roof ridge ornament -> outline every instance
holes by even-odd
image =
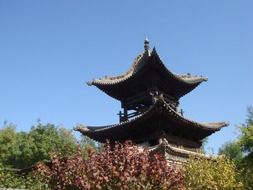
[[[144,47],[145,51],[149,51],[150,47],[149,46],[149,41],[147,37],[146,37],[144,41]]]

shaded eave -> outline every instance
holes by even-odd
[[[136,78],[145,70],[152,71],[153,68],[156,68],[161,73],[162,79],[165,83],[170,84],[176,83],[178,87],[182,86],[181,92],[176,95],[179,98],[192,90],[202,82],[209,80],[205,77],[199,76],[193,76],[189,74],[183,75],[174,74],[169,70],[165,66],[157,53],[155,49],[146,51],[145,51],[136,58],[128,71],[122,75],[113,77],[106,77],[98,79],[94,79],[94,80],[86,83],[89,85],[93,85],[97,87],[106,93],[110,96],[119,100],[123,99],[119,91],[120,88],[127,88],[133,83],[135,78]],[[170,88],[169,84],[167,87]]]
[[[180,148],[174,147],[171,145],[167,143],[162,143],[148,148],[148,151],[152,154],[156,153],[160,153],[164,155],[165,155],[165,153],[172,155],[175,155],[180,157],[189,158],[190,156],[197,157],[206,157],[203,153],[195,152],[187,150]]]
[[[135,139],[139,136],[146,135],[160,131],[178,131],[184,131],[194,138],[194,140],[199,141],[224,127],[229,124],[226,122],[200,123],[184,118],[178,113],[173,110],[171,106],[162,100],[158,100],[155,104],[150,107],[147,111],[131,120],[127,121],[117,124],[97,127],[91,126],[81,126],[76,128],[76,130],[89,137],[99,142],[105,142],[107,139],[121,142],[127,140],[131,140]],[[150,124],[151,122],[156,121],[158,124],[157,118],[161,118],[166,121],[167,125],[158,126]],[[174,125],[179,127],[177,128],[173,128]],[[170,126],[169,123],[174,123]]]

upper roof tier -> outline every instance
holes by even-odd
[[[160,58],[155,48],[151,51],[145,43],[145,51],[138,56],[134,61],[132,65],[128,71],[122,75],[118,76],[110,77],[106,77],[87,82],[88,85],[93,85],[97,87],[103,91],[110,96],[121,101],[133,96],[141,92],[143,92],[149,89],[156,89],[164,93],[169,94],[178,99],[191,91],[196,87],[203,81],[207,81],[207,77],[197,76],[193,76],[189,74],[181,75],[175,74],[168,70]]]
[[[114,141],[118,141],[122,142],[127,140],[131,140],[136,143],[141,143],[145,141],[149,140],[149,138],[157,138],[161,136],[160,132],[166,132],[164,133],[169,134],[198,142],[199,142],[204,138],[219,130],[223,127],[227,126],[229,124],[225,122],[205,123],[200,123],[187,119],[183,117],[171,107],[171,105],[165,102],[162,98],[158,98],[154,104],[148,108],[148,110],[132,119],[128,121],[125,121],[119,124],[97,127],[87,126],[77,127],[76,130],[89,137],[99,142],[103,143],[108,139]]]

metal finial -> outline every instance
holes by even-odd
[[[145,51],[148,51],[149,49],[149,41],[147,37],[146,36],[144,43],[144,47]]]

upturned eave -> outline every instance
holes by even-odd
[[[147,136],[151,133],[155,133],[160,131],[173,132],[177,134],[178,132],[183,131],[192,138],[196,141],[199,141],[224,127],[229,124],[226,122],[218,122],[202,123],[193,121],[185,118],[177,112],[168,104],[162,100],[158,100],[158,101],[142,114],[137,116],[131,120],[122,122],[122,123],[104,126],[97,126],[99,127],[91,126],[78,126],[75,130],[80,132],[85,135],[99,142],[105,142],[107,139],[117,141],[121,141],[130,140],[137,141],[135,135],[137,134],[140,136],[145,135]],[[160,120],[162,121],[166,120],[167,124],[165,125],[159,125],[151,124],[152,121],[156,121],[158,124]]]
[[[144,88],[149,88],[151,84],[144,83],[139,81],[149,81],[144,79],[151,73],[155,70],[160,74],[156,74],[159,81],[163,81],[163,83],[168,85],[163,86],[161,90],[165,92],[168,91],[175,92],[174,96],[178,98],[188,93],[196,87],[201,83],[208,80],[206,77],[200,76],[194,76],[190,74],[180,75],[174,73],[167,69],[165,65],[160,58],[156,50],[154,48],[151,52],[150,50],[142,52],[135,60],[129,70],[125,73],[121,75],[117,76],[106,77],[97,79],[87,82],[88,85],[91,86],[93,85],[97,87],[113,98],[120,100],[124,99],[125,93],[121,93],[121,89],[127,89],[129,88],[132,93],[129,95],[133,95],[138,92],[138,86],[148,85]],[[135,91],[132,89],[131,85],[136,85]],[[177,89],[178,92],[174,91],[175,86],[179,87]],[[140,89],[140,91],[144,89]]]

